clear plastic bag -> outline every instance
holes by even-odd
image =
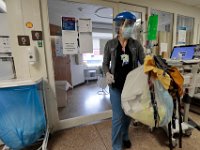
[[[140,67],[130,72],[127,76],[125,84],[123,89],[121,98],[122,100],[122,107],[124,110],[125,114],[139,121],[148,126],[153,127],[155,124],[153,106],[152,108],[150,93],[148,83],[148,76],[144,73],[143,68],[143,66]],[[163,126],[168,124],[172,117],[173,109],[173,101],[171,96],[168,92],[168,91],[164,89],[162,85],[158,80],[154,80],[155,98],[157,102],[158,109],[158,113],[160,117],[159,126]]]
[[[0,138],[4,143],[5,144],[12,149],[15,150],[21,149],[33,143],[40,138],[42,134],[44,134],[46,127],[45,111],[44,110],[41,91],[39,85],[29,85],[31,86],[26,86],[6,88],[0,88]]]

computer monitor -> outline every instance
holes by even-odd
[[[172,59],[179,59],[181,58],[183,60],[189,60],[193,59],[195,51],[196,45],[186,45],[182,46],[176,46],[174,47],[170,57]]]

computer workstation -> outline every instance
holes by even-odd
[[[171,53],[170,58],[170,59],[166,61],[171,62],[177,62],[192,63],[196,63],[200,62],[200,61],[199,57],[195,55],[196,51],[197,45],[183,45],[181,46],[174,46],[174,47]]]
[[[188,89],[189,93],[188,92],[190,99],[187,100],[189,101],[184,102],[184,111],[182,127],[183,133],[185,132],[186,133],[190,136],[191,132],[187,132],[191,130],[191,121],[189,118],[189,110],[194,112],[193,105],[195,105],[195,109],[198,105],[196,104],[197,102],[197,100],[200,107],[200,99],[195,99],[196,101],[195,100],[196,103],[191,103],[191,98],[193,102],[193,98],[196,97],[196,95],[200,95],[200,75],[199,71],[200,61],[200,57],[199,53],[200,49],[197,45],[185,45],[181,46],[174,46],[170,56],[170,59],[167,59],[166,61],[168,65],[177,67],[182,75],[184,79],[184,89]],[[173,133],[175,133],[179,131],[178,127],[177,129],[173,129]],[[193,127],[198,126],[197,124],[195,125],[193,125]],[[188,123],[189,120],[189,125]],[[198,50],[198,54],[197,52]]]
[[[200,65],[200,46],[198,45],[183,45],[181,46],[174,46],[170,56],[170,59],[168,59],[165,61],[169,64],[167,65],[175,66],[179,69],[184,78],[184,88],[188,88],[189,90],[189,94],[192,99],[191,108],[189,105],[189,109],[193,111],[199,110],[197,109],[192,109],[195,108],[198,106],[200,107]],[[193,103],[193,99],[195,99],[195,103]],[[198,113],[200,114],[200,110]],[[195,105],[194,107],[192,106]]]

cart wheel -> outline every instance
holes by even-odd
[[[52,137],[52,133],[49,133],[48,141],[49,139],[50,141]]]
[[[174,149],[178,144],[178,143],[177,139],[172,139],[172,145]]]
[[[132,125],[136,127],[139,126],[139,122],[135,120],[132,122]]]
[[[154,130],[154,127],[149,127],[149,130],[152,134]]]
[[[187,135],[185,136],[190,137],[192,134],[192,130],[186,130],[184,135]]]

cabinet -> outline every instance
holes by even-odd
[[[91,80],[96,80],[97,78],[97,69],[95,68],[86,68],[85,70],[84,68],[84,73],[85,79],[86,81]]]

